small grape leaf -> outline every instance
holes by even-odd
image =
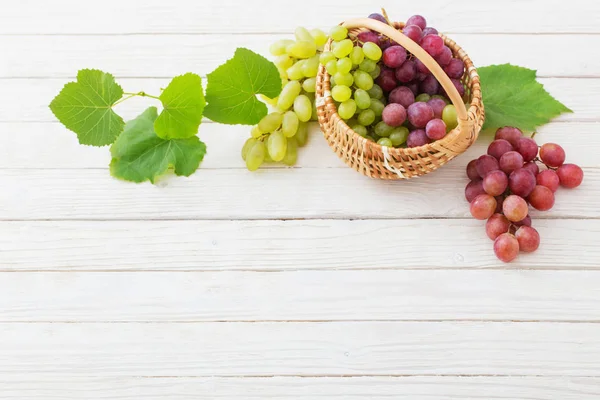
[[[71,82],[66,84],[58,95],[50,102],[50,109],[59,121],[70,130],[76,133],[81,144],[96,146],[103,146],[113,143],[122,131],[124,124],[123,119],[112,110],[112,106],[123,96],[123,90],[115,81],[113,75],[97,70],[84,69],[77,72],[77,82]]]
[[[188,138],[196,135],[201,122],[204,108],[206,104],[203,92],[202,84],[200,76],[192,73],[187,73],[173,79],[159,97],[163,105],[163,110],[156,120],[154,127],[157,135],[162,139]]]
[[[207,76],[207,86],[206,97],[208,104],[205,111],[205,116],[218,123],[253,125],[258,123],[268,112],[266,105],[257,99],[256,94],[262,94],[269,98],[274,98],[278,96],[282,88],[281,78],[277,69],[274,64],[265,58],[245,48],[238,48],[233,58],[220,66]]]
[[[206,152],[206,145],[196,136],[190,138],[166,140],[157,136],[154,129],[155,122],[157,118],[157,107],[150,107],[136,118],[127,122],[123,132],[111,147],[112,160],[110,164],[111,174],[115,177],[134,182],[141,182],[148,180],[153,183],[157,177],[165,173],[172,166],[176,175],[188,176],[196,171]]]
[[[526,131],[533,131],[539,126],[549,122],[553,118],[563,113],[572,111],[554,98],[544,89],[543,85],[536,81],[536,71],[521,67],[508,64],[494,65],[477,69],[481,82],[481,87],[486,116],[485,124],[482,129],[495,128],[506,126],[514,126]]]

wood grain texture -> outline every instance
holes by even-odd
[[[21,377],[4,381],[0,389],[0,396],[5,400],[46,400],[50,399],[73,400],[104,400],[108,399],[131,400],[161,400],[165,399],[176,400],[220,399],[283,400],[303,399],[320,400],[332,399],[415,400],[447,399],[452,400],[488,400],[492,398],[502,400],[596,400],[600,395],[600,378],[559,377],[499,377],[412,376],[407,377],[295,377],[235,378],[222,377],[206,378],[160,378],[138,377],[90,378],[41,377],[37,378]]]
[[[0,274],[0,292],[6,301],[0,312],[0,322],[32,321],[97,322],[133,321],[142,322],[243,321],[331,321],[415,320],[600,321],[600,290],[597,285],[600,271],[534,271],[530,270],[486,271],[465,271],[372,270],[358,271],[223,272],[186,272],[104,273],[92,272],[20,273]]]
[[[121,221],[3,222],[0,226],[0,266],[6,271],[61,270],[65,271],[114,270],[191,270],[195,271],[260,270],[268,271],[312,269],[326,270],[357,269],[371,270],[380,269],[481,268],[599,269],[600,255],[597,240],[600,230],[600,220],[535,220],[534,225],[542,237],[542,248],[534,254],[522,254],[512,264],[504,264],[496,259],[482,222],[469,220],[373,220],[345,221],[320,220],[302,221]]]
[[[230,322],[169,324],[143,323],[14,323],[2,324],[0,331],[0,372],[4,380],[30,372],[48,376],[222,376],[321,375],[345,376],[352,375],[501,375],[598,376],[600,372],[600,324],[577,323],[403,322],[247,323]]]

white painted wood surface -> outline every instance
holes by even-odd
[[[436,173],[410,182],[371,181],[348,169],[328,148],[316,127],[295,168],[270,167],[253,174],[245,171],[238,152],[248,133],[247,127],[227,127],[205,121],[199,133],[209,150],[201,169],[190,179],[164,179],[157,186],[122,183],[108,176],[108,150],[79,146],[74,135],[57,123],[46,105],[80,67],[103,68],[115,74],[126,89],[157,91],[173,76],[190,70],[205,75],[242,45],[265,54],[271,40],[288,35],[297,24],[326,28],[348,17],[367,15],[375,10],[363,1],[345,0],[290,2],[226,0],[215,2],[177,0],[105,1],[98,5],[72,0],[24,0],[5,4],[0,15],[0,385],[0,399],[391,399],[490,399],[583,400],[600,398],[600,157],[600,57],[600,4],[585,0],[429,1],[421,4],[384,1],[381,5],[400,19],[418,11],[462,45],[478,65],[509,62],[537,69],[547,90],[574,110],[540,129],[536,140],[563,144],[570,160],[583,166],[587,177],[580,189],[559,191],[553,211],[534,214],[534,224],[543,237],[540,250],[508,265],[496,261],[481,222],[470,219],[463,195],[465,163],[483,152],[490,137],[485,136],[464,155]],[[118,110],[127,118],[135,116],[149,101],[135,99]]]

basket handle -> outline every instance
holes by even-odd
[[[359,18],[357,19],[349,19],[341,25],[348,29],[363,28],[367,28],[380,33],[392,39],[414,55],[427,67],[445,90],[456,109],[459,122],[465,123],[468,120],[467,111],[463,101],[455,86],[442,68],[435,60],[435,59],[411,39],[391,26],[376,20],[367,18]]]

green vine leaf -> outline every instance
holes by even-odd
[[[188,73],[183,75],[175,77],[161,94],[159,98],[163,105],[164,109],[158,117],[154,126],[157,135],[163,139],[188,138],[197,135],[206,103],[203,92],[202,84],[200,76],[192,73]]]
[[[115,81],[113,75],[97,70],[84,69],[77,72],[77,82],[68,82],[50,104],[50,108],[58,120],[70,130],[76,133],[81,144],[96,146],[103,146],[113,143],[122,131],[124,124],[123,119],[112,110],[113,105],[123,96],[123,90]]]
[[[536,71],[521,67],[507,64],[478,68],[478,72],[481,82],[481,87],[486,116],[485,124],[482,129],[495,128],[506,126],[514,126],[526,131],[532,131],[564,112],[573,112],[554,98],[544,89],[543,85],[536,81]]]
[[[158,119],[156,107],[150,107],[143,113],[126,124],[123,132],[111,147],[112,160],[110,164],[110,171],[113,176],[125,180],[139,183],[148,180],[153,184],[158,176],[165,174],[171,166],[176,175],[189,176],[194,173],[199,166],[206,152],[206,145],[195,136],[190,138],[165,140],[157,136],[154,129],[155,124]]]
[[[208,75],[206,97],[208,104],[204,114],[213,121],[226,124],[239,124],[252,125],[258,123],[268,112],[266,105],[257,99],[256,94],[262,94],[269,98],[276,98],[281,91],[282,87],[281,79],[278,71],[274,64],[263,57],[245,48],[237,48],[234,57]]]

